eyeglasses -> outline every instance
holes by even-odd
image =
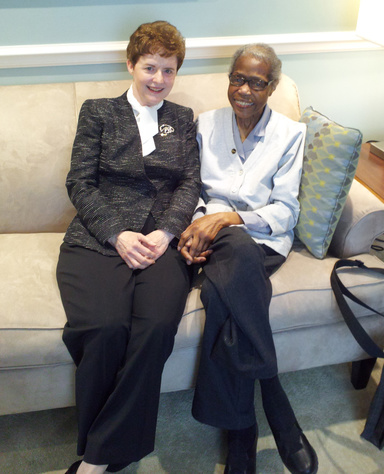
[[[229,77],[230,84],[237,87],[240,87],[246,83],[248,83],[249,87],[253,90],[258,91],[262,91],[266,89],[273,81],[271,81],[267,82],[259,78],[255,78],[247,79],[244,77],[240,75],[236,75],[230,74]]]

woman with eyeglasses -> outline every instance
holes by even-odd
[[[306,129],[304,124],[295,122],[269,108],[267,101],[278,85],[281,69],[281,62],[271,47],[261,44],[244,46],[235,53],[230,70],[228,93],[230,107],[201,114],[198,119],[198,132],[203,190],[192,224],[184,231],[179,242],[179,249],[189,264],[201,263],[205,277],[200,295],[206,311],[206,321],[201,358],[193,406],[193,416],[200,422],[227,430],[228,438],[228,450],[225,474],[255,473],[258,431],[254,403],[254,388],[256,378],[260,383],[263,407],[283,462],[290,472],[296,474],[312,474],[317,472],[317,456],[301,429],[279,380],[275,350],[269,319],[269,308],[272,292],[269,276],[284,262],[292,246],[295,226],[299,215],[298,197]]]
[[[177,29],[165,21],[142,24],[131,36],[127,50],[127,67],[134,80],[130,89],[119,97],[85,101],[81,109],[66,186],[77,213],[66,233],[61,249],[57,271],[58,282],[68,322],[64,327],[63,339],[76,365],[76,401],[78,417],[78,455],[83,457],[68,469],[67,474],[99,474],[118,471],[149,454],[154,448],[154,443],[162,373],[164,365],[173,348],[175,334],[184,309],[190,286],[191,269],[177,250],[177,243],[182,232],[189,224],[200,194],[199,156],[192,110],[166,101],[185,56],[185,40]]]

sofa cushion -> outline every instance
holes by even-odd
[[[307,125],[303,169],[299,198],[301,210],[295,233],[313,255],[318,258],[324,258],[327,252],[340,217],[356,171],[363,136],[359,130],[344,127],[334,122],[311,108],[306,108],[300,120]]]
[[[0,148],[1,152],[0,169],[0,233],[21,232],[64,232],[74,215],[74,210],[68,198],[65,186],[65,179],[69,169],[72,144],[76,128],[75,89],[73,84],[42,84],[22,86],[8,86],[0,87]]]
[[[323,260],[313,258],[312,254],[299,242],[288,256],[287,260],[271,278],[273,289],[273,295],[270,307],[270,321],[273,332],[278,333],[289,331],[294,329],[319,327],[342,322],[343,318],[339,310],[330,285],[330,277],[334,264],[338,259],[329,256]],[[380,312],[384,312],[384,279],[382,275],[364,271],[360,269],[340,269],[338,273],[345,286],[360,299]],[[379,267],[384,268],[384,262],[372,255],[362,254],[353,257],[362,261],[369,267]],[[372,312],[351,301],[350,306],[357,317],[363,318],[372,314]]]
[[[8,234],[0,235],[0,276],[3,286],[0,295],[0,369],[51,366],[71,363],[71,359],[67,350],[61,339],[62,329],[66,321],[56,281],[56,266],[63,234],[59,233],[39,234]],[[336,259],[329,257],[323,260],[314,259],[300,242],[289,255],[286,263],[271,277],[273,289],[270,315],[272,329],[275,334],[289,331],[293,329],[321,327],[342,321],[342,317],[337,308],[330,287],[329,279],[332,268]],[[198,284],[189,294],[184,313],[175,341],[174,354],[181,354],[186,351],[193,350],[200,344],[205,318]],[[379,311],[383,311],[384,280],[381,275],[368,274],[357,269],[343,270],[339,271],[344,283],[360,298]],[[384,268],[384,263],[371,255],[361,255],[357,257],[364,261],[367,266],[380,266]],[[357,305],[355,313],[360,317],[366,317],[370,312]],[[314,311],[314,307],[322,307],[320,319],[318,311]]]
[[[330,277],[334,264],[339,259],[329,256],[324,259],[315,259],[300,241],[296,241],[286,261],[271,277],[273,293],[270,308],[270,323],[274,334],[300,329],[321,327],[342,322],[343,318],[336,304],[330,284]],[[338,272],[343,282],[355,295],[380,312],[384,312],[384,277],[380,274],[375,274],[355,268],[351,269],[340,269]],[[189,296],[183,318],[191,312],[201,309],[200,288],[194,288]],[[361,254],[353,258],[362,260],[368,267],[380,267],[384,269],[384,262],[373,255]],[[351,302],[351,306],[357,317],[362,318],[369,316],[373,313],[357,304]],[[320,317],[318,308],[322,308]]]
[[[209,74],[187,75],[177,75],[174,86],[167,100],[192,108],[196,118],[200,113],[210,110],[229,106],[227,95],[228,86],[229,82],[227,73],[213,73]],[[296,84],[292,79],[283,73],[275,91],[268,100],[268,104],[274,110],[287,116],[293,120],[299,120],[300,116],[300,111],[299,96]],[[115,97],[124,93],[130,86],[132,82],[131,80],[118,81],[82,82],[75,83],[76,95],[76,108],[78,114],[82,104],[86,99],[92,98]],[[214,93],[205,93],[211,90],[214,83]]]
[[[2,285],[0,296],[0,369],[14,367],[21,368],[71,363],[72,360],[62,340],[62,332],[66,319],[56,279],[56,268],[64,233],[37,233],[35,234],[0,234],[0,278]],[[195,289],[190,293],[185,310],[185,316],[181,321],[175,343],[174,350],[196,347],[200,342],[204,321],[204,313],[199,294],[199,290]]]
[[[1,368],[31,366],[70,362],[71,358],[61,340],[62,329],[66,320],[56,281],[56,268],[59,250],[63,237],[62,233],[40,233],[36,234],[6,234],[0,235],[0,277],[2,284],[2,290],[0,294],[0,354]]]

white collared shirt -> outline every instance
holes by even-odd
[[[156,148],[153,137],[158,133],[158,116],[157,111],[163,105],[163,101],[156,105],[151,107],[146,106],[142,106],[134,96],[132,87],[131,86],[127,93],[127,100],[132,106],[138,127],[142,146],[142,150],[143,156],[146,156],[153,152]]]

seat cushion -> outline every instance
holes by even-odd
[[[285,264],[271,277],[273,288],[273,296],[270,308],[270,314],[271,326],[274,333],[288,331],[297,328],[323,326],[344,321],[337,305],[330,284],[330,277],[334,264],[339,259],[329,256],[322,260],[314,258],[311,254],[301,243],[296,243]],[[340,277],[346,287],[359,298],[380,312],[384,312],[384,279],[381,275],[354,268],[338,270]],[[375,256],[367,254],[362,254],[352,258],[361,260],[369,267],[377,267],[384,268],[384,263]],[[356,316],[362,318],[373,313],[351,301],[350,306]]]
[[[66,322],[66,318],[56,280],[56,267],[64,234],[60,233],[38,233],[34,234],[0,234],[0,280],[2,284],[0,295],[0,368],[17,368],[70,363],[72,360],[62,340],[62,330]],[[199,290],[195,289],[190,293],[183,318],[176,338],[174,350],[197,347],[200,343],[204,322],[204,313],[200,298]]]
[[[0,280],[2,284],[2,290],[0,294],[0,354],[1,368],[8,367],[20,367],[70,362],[71,358],[61,340],[62,329],[66,321],[56,280],[56,268],[60,247],[63,237],[62,233],[39,233],[35,234],[0,234]]]
[[[62,331],[66,319],[56,281],[56,267],[63,234],[57,233],[39,234],[0,234],[0,279],[2,286],[0,297],[0,368],[18,368],[71,363],[71,359],[61,339]],[[337,308],[330,287],[329,278],[336,258],[327,257],[324,261],[316,259],[306,250],[302,244],[298,243],[283,266],[272,276],[273,292],[270,315],[273,333],[281,333],[299,328],[318,327],[342,321],[342,317]],[[174,352],[196,348],[200,343],[205,319],[205,315],[201,301],[199,285],[190,292],[175,343]],[[369,274],[359,269],[340,270],[340,275],[344,283],[360,298],[379,311],[384,311],[384,279],[379,275]],[[364,254],[357,257],[368,266],[380,266],[384,268],[384,263],[371,255]],[[356,314],[361,317],[367,316],[370,312],[359,306],[352,306]]]

